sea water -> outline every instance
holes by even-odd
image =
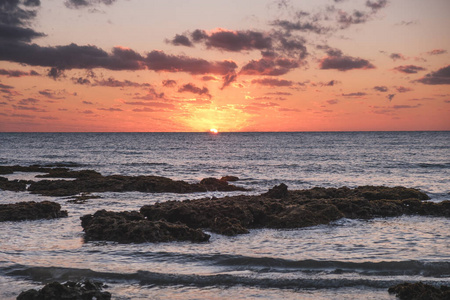
[[[180,195],[171,193],[153,194],[136,192],[118,193],[97,193],[102,198],[89,200],[83,204],[69,203],[67,197],[46,197],[22,192],[0,191],[0,203],[48,200],[58,202],[69,214],[68,218],[49,220],[0,223],[0,299],[15,299],[22,290],[42,287],[46,282],[88,279],[103,281],[116,299],[395,299],[387,291],[388,287],[403,282],[422,282],[435,285],[450,284],[450,220],[446,218],[411,216],[365,220],[341,219],[331,224],[298,229],[281,230],[265,229],[251,230],[249,234],[230,237],[212,234],[208,243],[173,242],[169,243],[120,244],[109,242],[85,242],[79,217],[103,209],[114,211],[138,210],[141,206],[158,202],[242,194],[259,194],[283,181],[291,190],[315,187],[332,187],[369,185],[402,186],[417,188],[425,192],[436,202],[450,199],[450,132],[331,132],[327,133],[221,133],[214,135],[207,133],[0,133],[0,165],[64,165],[75,170],[93,169],[105,175],[156,175],[195,183],[205,177],[239,176],[240,180],[236,184],[252,190],[248,192],[211,192]],[[35,173],[15,173],[4,177],[37,180]]]

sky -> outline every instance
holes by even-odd
[[[450,0],[226,0],[0,0],[0,132],[205,132],[216,127],[220,132],[261,131],[376,131],[450,130]]]

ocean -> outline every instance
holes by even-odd
[[[314,132],[308,133],[134,133],[0,133],[0,165],[64,165],[75,170],[92,169],[106,175],[157,175],[195,183],[206,177],[236,176],[240,178],[235,184],[252,190],[245,192],[212,192],[187,194],[124,192],[97,193],[101,198],[88,200],[85,204],[69,203],[67,197],[48,197],[22,192],[0,191],[0,203],[48,200],[58,202],[69,214],[68,218],[49,220],[14,222],[0,222],[0,299],[15,299],[20,292],[32,288],[41,288],[47,282],[87,279],[97,280],[105,283],[115,299],[396,299],[386,291],[390,286],[404,282],[422,282],[435,285],[450,284],[450,219],[440,217],[408,216],[367,220],[341,219],[331,224],[288,230],[262,229],[252,230],[247,234],[230,237],[211,233],[211,241],[204,243],[178,242],[163,243],[121,244],[109,242],[84,242],[80,217],[101,209],[115,211],[138,210],[141,206],[158,202],[244,194],[259,194],[280,183],[285,183],[290,190],[320,187],[353,187],[365,185],[403,186],[421,189],[436,202],[450,199],[450,132]],[[37,179],[37,173],[19,173],[3,176],[12,179]]]

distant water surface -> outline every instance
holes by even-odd
[[[24,289],[39,287],[47,281],[86,278],[93,278],[107,283],[115,299],[225,299],[236,298],[259,299],[394,299],[387,292],[388,286],[405,281],[450,285],[450,220],[445,218],[417,217],[380,218],[368,221],[342,219],[332,224],[294,230],[253,230],[247,235],[228,237],[212,234],[211,242],[200,244],[177,242],[173,243],[124,245],[99,242],[84,243],[79,216],[101,209],[117,211],[137,210],[143,205],[157,202],[239,194],[218,192],[199,193],[191,195],[130,193],[103,193],[101,199],[93,199],[84,204],[68,203],[65,197],[49,197],[0,190],[0,203],[49,200],[59,202],[69,213],[69,219],[0,223],[0,299],[13,299]],[[419,187],[435,201],[450,200],[450,132],[335,132],[329,133],[222,133],[215,135],[204,133],[0,133],[0,165],[64,165],[74,169],[93,169],[103,174],[154,175],[195,182],[207,177],[237,176],[241,179],[236,184],[252,189],[249,193],[258,194],[283,181],[291,189],[371,185]],[[34,179],[35,174],[17,173],[4,177]]]

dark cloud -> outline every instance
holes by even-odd
[[[413,91],[413,89],[407,87],[401,86],[397,86],[394,88],[398,91],[397,92],[401,93],[405,93],[411,91]]]
[[[176,46],[182,46],[193,47],[193,44],[187,36],[178,34],[171,40],[166,40],[166,42]]]
[[[357,58],[349,56],[345,56],[340,53],[335,52],[333,56],[328,56],[322,59],[319,64],[320,69],[336,69],[340,71],[346,71],[354,69],[372,69],[376,67],[367,60],[361,58]]]
[[[0,69],[0,75],[2,75],[10,77],[14,77],[31,76],[40,76],[40,74],[33,70],[26,72],[18,70],[12,70]]]
[[[424,84],[431,85],[435,85],[450,84],[450,65],[447,66],[442,68],[437,71],[429,73],[424,77],[417,80],[416,81]]]
[[[355,92],[351,93],[346,93],[348,94],[343,93],[342,96],[347,97],[362,97],[367,95],[367,93],[363,92]]]
[[[414,21],[402,21],[399,23],[398,23],[394,25],[404,26],[417,25],[419,22],[416,20],[412,20]]]
[[[376,1],[367,0],[366,2],[366,6],[371,8],[374,11],[376,11],[383,8],[387,5],[387,0],[374,0]]]
[[[0,23],[0,41],[5,42],[9,42],[13,41],[14,42],[19,41],[26,42],[30,42],[32,39],[40,37],[45,36],[45,34],[34,31],[33,29],[20,27],[15,25],[3,24]]]
[[[97,108],[97,110],[105,111],[114,112],[123,111],[122,109],[118,108]]]
[[[0,3],[0,22],[6,25],[21,26],[25,25],[36,16],[37,10],[40,5],[40,0],[2,0]]]
[[[291,86],[295,83],[292,81],[282,79],[270,78],[264,78],[262,79],[255,79],[251,81],[253,85],[254,84],[258,84],[261,85],[274,87],[276,86],[280,87],[285,86]]]
[[[210,93],[209,92],[208,88],[205,87],[201,88],[200,88],[196,86],[192,83],[189,83],[184,85],[178,89],[178,92],[181,93],[187,92],[196,94],[200,95],[204,95],[211,99],[212,97]]]
[[[98,4],[102,4],[109,5],[113,4],[116,0],[66,0],[64,4],[69,8],[77,9],[94,5]]]
[[[328,33],[331,29],[332,28],[325,27],[311,21],[302,22],[300,21],[293,22],[286,20],[276,20],[271,23],[272,26],[279,27],[290,33],[292,31],[309,32],[313,32],[317,34],[323,34]]]
[[[273,95],[284,96],[288,96],[292,95],[292,93],[286,92],[270,92],[265,94],[269,95]]]
[[[365,23],[370,19],[371,15],[370,13],[365,12],[357,10],[355,10],[352,14],[343,11],[339,11],[337,20],[340,25],[341,25],[341,29],[345,29],[354,24],[358,24]]]
[[[411,65],[406,65],[402,66],[399,66],[394,68],[394,70],[404,73],[409,74],[414,74],[420,72],[418,71],[422,71],[427,70],[424,68],[419,66]]]
[[[335,80],[330,80],[332,81],[324,82],[320,83],[321,86],[333,86],[340,83],[339,81]]]
[[[271,59],[263,58],[259,60],[253,60],[248,63],[244,66],[242,68],[239,74],[244,75],[261,75],[276,76],[283,75],[287,73],[293,69],[298,68],[300,65],[298,61],[286,58]]]
[[[91,83],[91,81],[90,80],[86,78],[79,77],[77,78],[72,78],[73,83],[83,85],[90,85]]]
[[[228,51],[238,52],[246,50],[257,50],[272,49],[272,38],[260,32],[254,31],[233,31],[220,29],[208,34],[206,31],[200,30],[194,31],[191,35],[195,42],[202,42],[209,48],[215,48]]]
[[[89,101],[82,101],[83,104],[88,105],[93,105],[93,103]]]
[[[389,56],[392,60],[396,61],[397,60],[406,60],[406,59],[402,54],[398,53],[393,53]]]
[[[236,81],[237,77],[237,74],[235,73],[230,73],[228,74],[227,74],[222,77],[223,83],[221,88],[222,90],[226,87],[230,85],[232,82]]]
[[[134,99],[147,100],[164,99],[164,93],[160,93],[156,92],[156,90],[152,87],[150,88],[149,88],[146,95],[142,96],[136,96],[132,98]]]
[[[393,97],[394,99],[395,94],[388,94],[386,98],[390,101],[392,101]]]
[[[62,77],[65,77],[64,70],[54,67],[53,67],[48,71],[47,76],[55,80]]]
[[[145,60],[146,65],[150,70],[168,72],[186,72],[194,75],[201,74],[208,74],[225,75],[234,72],[237,67],[235,62],[226,60],[222,61],[210,62],[203,59],[192,58],[185,56],[168,55],[161,51],[152,51],[147,56]]]
[[[84,69],[103,68],[113,70],[136,70],[145,68],[144,58],[137,53],[130,49],[118,47],[113,48],[112,54],[110,54],[101,49],[94,46],[79,46],[73,43],[65,46],[42,47],[35,44],[15,43],[0,44],[0,60],[6,60],[19,63],[23,63],[36,66],[45,66],[60,69],[58,70],[71,69]]]
[[[62,93],[58,92],[48,89],[44,89],[46,90],[39,91],[39,95],[40,94],[50,99],[62,99],[66,98],[64,96],[60,96],[61,94]]]
[[[7,85],[0,83],[0,91],[4,93],[11,94],[11,91],[9,91],[15,87],[8,85]]]
[[[177,82],[174,80],[170,80],[171,79],[167,80],[163,80],[162,82],[162,85],[165,87],[173,87],[177,85]]]
[[[432,50],[426,53],[429,55],[439,55],[447,53],[447,50],[441,49],[436,49]]]
[[[120,81],[110,77],[107,79],[99,80],[95,80],[95,82],[92,86],[97,86],[116,87],[122,87],[120,88],[127,87],[148,87],[152,86],[148,83],[141,83],[133,82],[128,80]]]
[[[296,57],[297,58],[302,59],[306,58],[308,54],[306,46],[306,41],[304,38],[300,37],[294,37],[290,36],[288,37],[280,36],[279,38],[277,50],[282,54],[292,57]]]
[[[339,100],[335,99],[330,99],[332,100],[327,100],[326,102],[331,105],[335,105],[339,103]]]
[[[217,78],[214,76],[206,75],[202,77],[201,80],[204,81],[217,81]]]
[[[13,105],[11,106],[16,110],[21,110],[37,112],[48,112],[45,109],[39,108],[32,106]]]
[[[385,86],[375,86],[373,89],[379,92],[387,92],[388,90],[389,89]]]
[[[28,99],[23,99],[18,102],[19,105],[30,105],[38,103],[40,100],[33,98],[26,98]]]

